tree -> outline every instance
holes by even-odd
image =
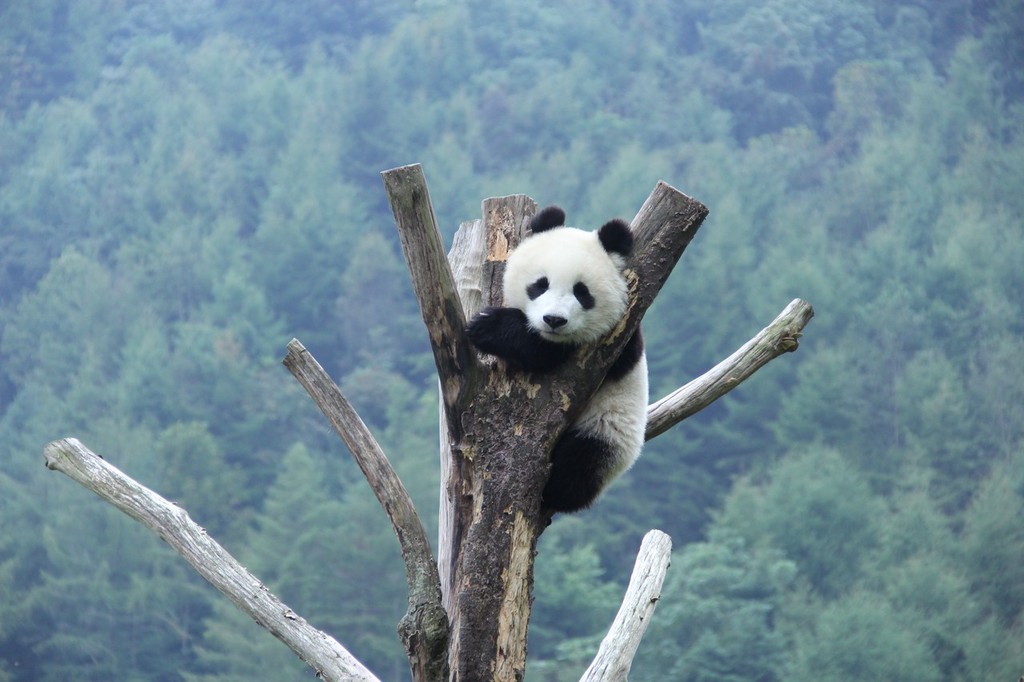
[[[798,638],[793,671],[788,679],[804,681],[827,679],[879,679],[929,682],[943,678],[931,655],[928,640],[879,595],[856,593],[825,606],[818,621],[816,632]]]
[[[738,487],[723,512],[723,520],[742,535],[749,543],[768,543],[782,550],[788,558],[796,562],[801,573],[817,592],[829,596],[837,595],[860,575],[864,559],[875,546],[879,532],[878,526],[884,507],[872,493],[863,477],[834,451],[813,452],[783,460],[774,471],[771,482],[763,492],[746,483]]]
[[[644,670],[636,679],[700,680],[704,682],[730,682],[742,680],[769,682],[785,679],[787,657],[785,637],[774,625],[783,592],[796,576],[796,566],[775,550],[751,549],[745,541],[727,527],[712,529],[709,541],[688,545],[676,559],[676,569],[665,589],[667,601],[652,629],[658,642],[644,657]]]
[[[660,182],[632,222],[637,249],[629,264],[631,306],[619,329],[606,341],[580,354],[580,361],[542,378],[508,373],[499,365],[482,363],[463,333],[468,315],[499,294],[494,285],[503,260],[517,243],[537,204],[523,196],[484,201],[484,219],[462,226],[449,257],[444,253],[421,167],[407,166],[383,173],[415,291],[428,332],[440,380],[442,408],[442,514],[437,562],[412,501],[375,439],[319,364],[297,340],[291,341],[285,363],[345,441],[389,517],[400,543],[409,588],[408,609],[398,627],[416,680],[516,680],[523,675],[537,539],[551,520],[539,507],[550,448],[593,393],[703,221],[705,206]],[[128,478],[72,438],[52,443],[45,450],[47,465],[70,476],[159,533],[207,579],[327,679],[375,679],[343,646],[293,613],[177,507]],[[801,330],[813,313],[808,304],[795,300],[771,325],[711,371],[655,403],[649,410],[648,438],[652,438],[726,393],[770,360],[797,347]],[[627,598],[585,679],[617,679],[626,673],[657,599],[667,565],[669,542],[660,532],[645,539]]]

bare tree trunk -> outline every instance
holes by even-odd
[[[525,195],[484,201],[482,219],[461,226],[448,259],[444,252],[421,168],[417,165],[385,171],[383,176],[438,370],[441,399],[441,485],[439,559],[435,566],[422,525],[408,495],[376,441],[323,369],[297,340],[291,343],[285,362],[347,444],[393,525],[401,546],[409,588],[409,608],[399,627],[415,681],[517,681],[523,678],[537,538],[550,521],[540,510],[540,496],[548,474],[550,449],[591,396],[633,332],[707,214],[706,207],[660,182],[632,222],[636,248],[626,273],[630,288],[630,307],[623,321],[604,342],[578,353],[578,360],[547,377],[508,372],[502,363],[482,363],[465,336],[466,319],[483,305],[501,303],[500,279],[504,263],[538,206]],[[185,512],[129,478],[72,439],[52,442],[44,451],[47,466],[63,472],[158,533],[210,581],[314,668],[319,676],[334,680],[375,680],[344,647],[294,614],[190,520]],[[648,440],[728,392],[773,358],[794,349],[814,310],[797,299],[759,334],[712,370],[649,407]],[[645,540],[623,607],[585,680],[619,680],[626,674],[659,595],[670,548],[668,537],[654,530]]]
[[[507,372],[503,364],[482,365],[463,334],[466,318],[451,270],[439,259],[437,229],[421,169],[416,165],[383,173],[425,323],[429,326],[442,389],[447,447],[442,506],[451,505],[442,529],[442,591],[452,627],[449,652],[453,680],[520,680],[525,668],[526,627],[530,616],[533,562],[537,539],[550,520],[541,514],[540,495],[549,468],[548,455],[554,443],[595,390],[697,230],[707,209],[664,183],[658,185],[633,222],[637,250],[627,273],[631,289],[631,310],[609,341],[549,378]],[[474,301],[499,301],[498,272],[537,206],[521,196],[484,202],[484,221],[463,226],[463,230],[483,230],[485,235],[462,235],[461,242],[474,244],[473,257],[485,256],[482,264],[461,262],[455,266],[467,288],[480,293]],[[429,279],[416,282],[416,273],[429,273]],[[478,282],[466,274],[479,271]]]

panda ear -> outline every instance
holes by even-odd
[[[627,223],[620,219],[614,219],[604,224],[598,231],[598,237],[602,245],[607,252],[618,254],[624,257],[629,255],[633,246],[633,236]]]
[[[535,215],[530,224],[530,231],[535,234],[546,231],[550,229],[564,225],[565,221],[565,213],[559,206],[548,206]]]

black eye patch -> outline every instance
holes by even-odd
[[[576,298],[584,309],[590,309],[594,307],[596,301],[586,285],[581,282],[577,282],[573,288],[573,293]]]
[[[531,301],[540,296],[547,291],[549,287],[549,283],[547,277],[542,277],[527,287],[526,292]]]

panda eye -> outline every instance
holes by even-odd
[[[577,282],[573,288],[573,293],[576,298],[584,309],[590,309],[594,307],[596,302],[593,296],[586,285],[581,282]]]
[[[549,283],[547,277],[542,277],[527,287],[526,292],[530,300],[533,300],[540,296],[547,291],[549,287]]]

